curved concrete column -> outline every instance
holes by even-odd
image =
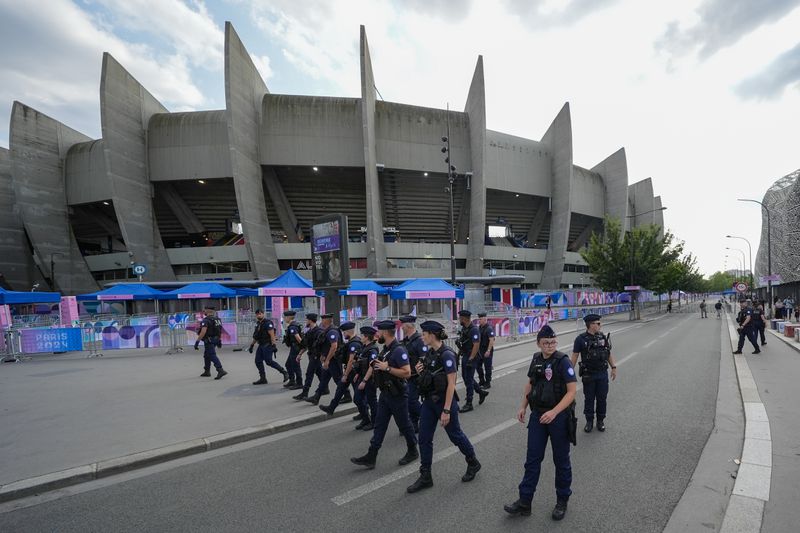
[[[486,108],[483,57],[479,55],[469,90],[465,108],[465,112],[469,118],[470,151],[472,172],[469,217],[470,236],[467,248],[466,276],[481,276],[483,272],[483,255],[486,227],[486,188],[485,184],[486,120]]]
[[[55,266],[55,281],[56,289],[66,294],[74,294],[96,291],[98,287],[78,247],[69,222],[64,179],[64,160],[70,147],[78,143],[89,141],[88,137],[41,113],[19,102],[13,104],[10,126],[10,146],[12,179],[16,204],[39,265],[45,275],[52,276],[50,269],[51,258]]]
[[[376,90],[369,49],[365,28],[362,24],[360,31],[361,107],[365,173],[367,224],[367,277],[385,277],[387,273],[386,251],[383,232],[383,217],[381,199],[380,184],[377,169],[375,114]]]
[[[573,168],[573,154],[571,120],[569,103],[566,103],[562,108],[540,141],[547,146],[551,154],[551,177],[552,181],[550,237],[540,289],[560,289],[569,237],[570,222],[572,210],[571,205],[571,188]]]
[[[605,215],[620,222],[622,232],[625,228],[626,218],[628,214],[628,177],[626,155],[625,149],[621,148],[591,169],[602,177],[605,188]]]
[[[108,53],[104,53],[100,89],[101,121],[106,171],[111,189],[111,196],[124,242],[134,261],[147,265],[148,271],[144,279],[156,281],[170,281],[176,279],[160,235],[153,210],[152,193],[148,170],[147,128],[151,115],[168,111],[149,92]]]
[[[631,227],[637,227],[656,223],[656,214],[652,211],[656,208],[652,181],[651,177],[637,182],[629,186],[628,194],[630,206],[631,223]],[[648,213],[641,215],[639,213]]]
[[[267,216],[259,153],[260,126],[263,100],[268,91],[250,56],[230,22],[225,23],[225,90],[228,136],[231,158],[231,169],[242,228],[253,275],[257,278],[268,278],[277,276],[279,272],[276,253]]]
[[[654,224],[658,225],[661,228],[659,233],[663,236],[664,232],[664,215],[663,211],[656,211],[654,214]],[[662,201],[660,196],[656,196],[654,199],[654,209],[662,209]]]

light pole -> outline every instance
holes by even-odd
[[[456,168],[451,161],[450,136],[449,103],[447,105],[446,136],[442,136],[442,140],[445,144],[440,151],[446,155],[445,160],[447,167],[448,185],[447,190],[449,194],[449,234],[450,256],[451,284],[456,288],[456,269],[455,246],[454,206],[454,184],[457,176],[456,172]],[[454,298],[451,313],[451,318],[456,321],[456,301]]]
[[[742,276],[741,274],[742,281],[745,281],[747,278],[745,271],[747,265],[746,256],[743,250],[737,248],[727,247],[726,248],[727,250],[736,251],[740,253],[742,257],[741,261],[742,267],[741,272],[742,270]]]
[[[633,232],[635,228],[636,217],[660,211],[666,210],[667,206],[663,206],[660,208],[651,210],[641,213],[635,213],[631,215],[626,215],[626,218],[631,219],[630,240],[630,250],[631,248],[630,257],[631,269],[630,276],[630,285],[634,287],[634,280],[635,258],[634,250],[635,242],[633,236]],[[631,300],[632,307],[631,310],[631,320],[635,320],[639,318],[639,311],[636,303],[636,295],[637,291],[632,291]]]
[[[727,255],[724,257],[732,259],[734,262],[734,269],[736,273],[735,276],[736,278],[740,278],[740,273],[743,271],[742,266],[742,260],[737,256]]]
[[[748,244],[749,258],[749,263],[750,273],[749,278],[751,290],[755,289],[754,288],[753,277],[754,276],[753,272],[752,255],[752,248],[749,240],[743,237],[739,236],[730,235],[726,235],[726,238],[744,240]]]
[[[55,264],[54,257],[59,256],[63,257],[65,253],[57,252],[52,252],[50,255],[50,284],[51,290],[56,291],[55,270]]]
[[[760,201],[751,199],[737,199],[738,201],[758,203],[767,214],[767,249],[768,275],[767,279],[768,285],[768,298],[769,316],[772,317],[773,294],[772,285],[771,248],[771,223],[770,225],[771,214],[770,210]]]

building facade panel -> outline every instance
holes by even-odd
[[[67,201],[68,205],[86,204],[111,199],[112,195],[110,182],[107,178],[105,160],[104,141],[100,139],[84,143],[79,143],[70,148],[65,159],[65,181]]]
[[[487,173],[486,180],[487,188],[544,197],[550,197],[552,185],[550,180],[551,164],[551,157],[548,147],[539,142],[494,131],[487,129],[486,166]]]
[[[159,113],[151,116],[147,126],[149,174],[151,182],[231,177],[230,152],[228,142],[227,122],[224,110],[175,113]]]
[[[602,177],[597,173],[574,165],[571,189],[571,212],[603,219],[605,215],[605,187]]]
[[[605,215],[620,222],[624,231],[628,213],[628,180],[627,163],[625,149],[621,148],[594,167],[592,171],[598,173],[603,180],[605,192]]]

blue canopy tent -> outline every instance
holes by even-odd
[[[36,292],[14,291],[10,291],[0,288],[0,305],[28,304],[35,303],[59,303],[61,299],[60,293],[50,292]]]
[[[317,297],[311,282],[301,276],[294,270],[290,269],[269,283],[257,289],[257,294],[263,297],[267,297],[268,307],[272,312],[272,316],[279,318],[285,308],[302,308],[303,304],[302,299],[306,297]]]
[[[374,293],[383,295],[388,294],[390,289],[380,285],[372,280],[364,279],[360,279],[356,280],[353,280],[348,288],[339,291],[339,295],[347,295],[360,294],[367,291],[376,292]]]
[[[233,289],[225,287],[217,283],[209,282],[198,282],[196,283],[190,283],[182,287],[156,295],[156,299],[163,300],[206,299],[224,299],[233,298],[238,295],[237,291]]]
[[[454,286],[441,279],[427,278],[409,280],[391,289],[389,293],[391,299],[398,301],[398,313],[410,312],[410,309],[401,309],[403,306],[402,301],[425,300],[460,300],[464,298],[464,290]],[[428,308],[426,312],[435,312],[434,308]],[[444,314],[444,308],[440,307],[439,311]]]
[[[347,312],[347,318],[351,320],[365,316],[372,318],[378,318],[379,296],[382,301],[381,304],[384,308],[388,303],[388,299],[389,289],[380,285],[372,280],[362,279],[358,280],[353,280],[348,288],[339,291],[340,298],[344,298],[343,310]],[[366,299],[367,308],[366,315],[363,314],[363,307],[364,299]]]
[[[91,293],[83,294],[76,297],[77,301],[83,302],[88,312],[100,312],[104,303],[118,302],[122,302],[124,312],[128,312],[128,302],[135,301],[153,301],[153,311],[158,313],[158,296],[164,292],[141,283],[132,283],[130,284],[116,285],[107,289]],[[90,302],[97,302],[96,308],[91,306]]]

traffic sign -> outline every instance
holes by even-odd
[[[134,275],[141,276],[147,273],[147,269],[146,265],[142,264],[134,264],[131,268],[132,271]]]
[[[734,285],[734,289],[738,292],[743,293],[747,291],[748,290],[748,286],[746,283],[742,282],[736,282]]]

